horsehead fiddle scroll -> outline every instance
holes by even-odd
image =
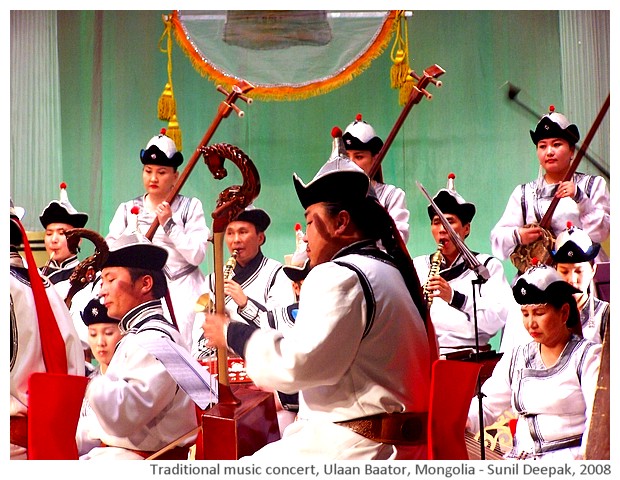
[[[213,223],[214,263],[215,287],[215,313],[225,314],[224,274],[223,241],[227,225],[257,197],[260,191],[260,179],[258,171],[247,155],[238,148],[232,145],[223,143],[212,145],[208,147],[200,147],[200,152],[204,156],[204,160],[214,178],[219,180],[226,177],[227,172],[224,166],[224,159],[229,159],[240,169],[244,184],[230,186],[219,194],[215,209],[212,213]],[[219,404],[239,405],[240,401],[235,397],[230,388],[227,366],[227,349],[218,347],[217,352],[218,368]]]
[[[74,295],[88,284],[95,280],[96,274],[101,268],[107,259],[109,253],[109,249],[106,241],[100,234],[92,230],[84,228],[73,228],[65,232],[68,247],[70,251],[76,251],[81,238],[85,238],[91,241],[95,247],[94,253],[80,262],[76,267],[69,278],[70,287],[65,300],[66,307],[70,308],[72,304],[72,300]]]

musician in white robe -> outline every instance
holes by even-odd
[[[362,119],[362,115],[358,114],[355,120],[347,126],[342,136],[345,148],[350,159],[354,162],[369,175],[373,161],[383,146],[383,140],[377,136],[373,127]],[[407,207],[405,192],[400,188],[384,182],[382,169],[380,165],[377,171],[371,180],[371,185],[377,198],[390,214],[394,220],[404,242],[407,243],[409,236],[409,223],[410,213]]]
[[[250,205],[236,216],[226,227],[224,239],[230,255],[237,251],[235,264],[230,278],[224,281],[225,311],[232,320],[261,327],[270,328],[269,324],[261,325],[266,319],[266,312],[291,305],[296,301],[289,278],[284,273],[282,263],[263,254],[261,248],[266,240],[266,231],[271,222],[269,215],[263,210]],[[214,354],[213,350],[206,347],[202,329],[203,317],[199,314],[195,321],[194,326],[192,354],[197,358],[206,358]],[[215,273],[211,272],[207,277],[201,291],[210,295],[215,302]]]
[[[599,253],[600,245],[592,242],[588,235],[581,229],[574,226],[569,222],[567,228],[558,235],[551,253],[555,268],[565,281],[569,283],[580,291],[575,296],[580,317],[581,328],[583,337],[597,343],[602,343],[609,323],[610,313],[610,304],[596,297],[593,281],[596,266],[595,259]],[[514,345],[526,343],[532,340],[521,321],[520,324],[512,323],[509,330],[508,325],[502,339],[501,352],[510,351]]]
[[[78,212],[69,201],[67,191],[67,186],[64,182],[60,184],[60,199],[51,201],[42,211],[39,218],[45,232],[44,243],[49,259],[46,265],[40,269],[55,286],[61,297],[65,299],[70,288],[69,278],[80,262],[77,255],[79,248],[70,248],[65,235],[66,231],[75,228],[84,228],[88,220],[88,215],[82,212]],[[81,327],[80,322],[75,322],[78,333]]]
[[[537,225],[526,227],[527,225],[540,223],[554,198],[560,199],[551,218],[550,230],[554,237],[563,231],[568,221],[584,230],[594,243],[603,243],[610,235],[610,195],[605,179],[599,176],[576,172],[570,181],[564,180],[576,153],[576,144],[580,138],[577,126],[569,122],[565,116],[553,110],[541,118],[534,131],[529,132],[535,147],[540,166],[538,179],[516,186],[511,194],[502,216],[490,233],[492,253],[502,260],[508,259],[519,244],[528,245],[543,238],[542,229]],[[601,250],[601,260],[606,260],[607,255]]]
[[[484,351],[491,348],[489,342],[504,326],[509,321],[520,320],[520,312],[504,274],[503,266],[497,258],[483,253],[473,253],[480,264],[488,269],[489,279],[479,284],[475,284],[478,280],[478,276],[469,266],[458,247],[452,240],[432,205],[428,205],[428,214],[431,221],[431,232],[436,244],[441,246],[441,262],[435,275],[430,275],[433,254],[421,255],[413,258],[413,262],[421,283],[428,292],[428,299],[432,301],[429,313],[437,334],[441,355],[460,355],[474,352],[476,348],[476,335],[479,348]],[[476,211],[475,204],[466,201],[455,189],[454,184],[455,175],[451,173],[448,177],[447,187],[438,191],[432,199],[463,243],[470,233],[471,223]]]
[[[146,193],[131,200],[120,204],[109,226],[109,231],[105,240],[112,243],[122,235],[133,232],[136,228],[145,235],[155,220],[159,220],[159,225],[152,239],[153,243],[167,249],[168,259],[164,271],[168,281],[174,316],[186,348],[190,349],[192,330],[195,315],[194,308],[195,301],[199,297],[204,278],[200,265],[205,259],[208,241],[212,233],[207,226],[201,201],[197,198],[177,194],[174,200],[170,203],[166,200],[179,177],[178,168],[183,161],[183,156],[177,149],[172,139],[165,135],[165,130],[150,140],[145,149],[140,151],[140,159],[143,165],[142,177]],[[170,316],[166,303],[166,316]]]
[[[22,242],[22,234],[12,219],[21,220],[24,210],[14,206],[11,200],[10,249],[10,423],[10,459],[27,459],[28,429],[27,421],[29,397],[28,388],[28,379],[33,372],[47,372],[41,348],[40,333],[36,305],[38,300],[35,296],[30,281],[30,277],[18,249]],[[67,366],[67,373],[71,375],[84,375],[84,356],[80,341],[68,310],[63,299],[46,277],[42,277],[46,294],[65,346]]]
[[[88,375],[90,379],[105,374],[115,351],[116,347],[122,336],[119,326],[119,320],[111,318],[107,315],[107,310],[98,299],[93,298],[87,305],[81,313],[81,317],[88,332],[88,343],[93,356],[97,364]],[[76,440],[79,455],[83,455],[93,448],[101,445],[101,440],[97,437],[92,438],[89,436],[100,429],[97,417],[86,398],[84,398],[77,427]]]
[[[110,249],[110,253],[102,269],[100,295],[110,317],[120,320],[119,327],[123,335],[105,374],[93,378],[88,385],[86,399],[98,419],[92,425],[93,431],[87,432],[89,438],[99,438],[103,446],[93,448],[81,459],[143,459],[157,452],[196,427],[197,423],[195,405],[187,394],[180,388],[164,366],[145,345],[149,342],[167,338],[178,344],[182,341],[179,332],[164,316],[161,300],[168,286],[163,271],[167,258],[167,250],[152,244],[138,234],[120,238]],[[162,455],[159,459],[183,460],[188,458],[190,445],[195,441],[195,435],[186,438],[175,447]]]
[[[427,454],[426,422],[429,399],[431,351],[424,321],[419,312],[424,306],[415,272],[396,251],[396,239],[399,234],[385,210],[376,199],[368,195],[369,177],[347,159],[339,159],[340,168],[335,170],[329,161],[307,186],[295,174],[294,182],[299,199],[305,209],[307,250],[311,266],[301,291],[299,309],[294,327],[284,335],[276,330],[254,329],[216,314],[207,316],[203,328],[210,345],[229,346],[246,358],[248,374],[258,386],[289,392],[300,391],[298,420],[287,427],[281,440],[268,444],[250,457],[251,461],[266,459],[425,459]],[[391,423],[391,433],[381,437],[379,431]],[[431,337],[435,359],[437,349],[433,333]],[[379,237],[387,251],[377,247]]]
[[[513,348],[511,352],[506,352],[496,366],[492,375],[482,386],[484,425],[489,426],[510,408],[517,417],[513,448],[504,456],[514,459],[540,459],[560,461],[582,458],[585,450],[600,366],[601,346],[580,336],[579,314],[573,294],[579,291],[563,280],[556,270],[547,265],[537,265],[529,269],[518,279],[513,288],[515,298],[522,308],[523,322],[533,341]],[[474,396],[469,411],[467,429],[476,433],[479,428],[479,400]]]

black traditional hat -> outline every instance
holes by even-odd
[[[88,326],[95,324],[105,323],[116,324],[120,323],[118,319],[114,319],[108,316],[106,307],[100,303],[99,299],[91,299],[81,313],[81,317],[85,325]]]
[[[598,254],[600,249],[600,244],[592,242],[588,234],[580,228],[574,226],[571,222],[567,222],[567,228],[557,236],[554,247],[551,251],[551,255],[555,263],[577,263],[588,262],[594,260]]]
[[[453,214],[457,216],[463,225],[470,223],[476,212],[475,204],[466,201],[455,189],[454,185],[455,173],[449,173],[447,183],[447,188],[439,190],[433,199],[434,202],[442,213],[447,214]],[[436,214],[433,206],[429,204],[427,208],[429,217],[432,220]]]
[[[45,229],[50,223],[62,223],[70,225],[75,228],[83,228],[88,220],[88,214],[81,212],[79,212],[73,207],[68,198],[66,183],[62,182],[60,185],[60,200],[54,200],[47,205],[39,217],[42,225]]]
[[[162,127],[160,134],[157,135],[151,138],[146,147],[140,151],[140,159],[143,164],[167,166],[175,168],[175,169],[183,163],[183,157],[182,153],[178,151],[174,142],[170,137],[166,136],[166,129]]]
[[[549,108],[550,112],[542,117],[537,124],[535,131],[530,131],[531,139],[536,146],[540,140],[548,138],[562,138],[574,146],[579,140],[580,136],[578,128],[575,124],[571,124],[565,116],[555,111],[555,107],[552,104]]]
[[[581,293],[581,291],[574,287],[563,279],[563,278],[553,267],[539,263],[534,258],[533,265],[526,270],[517,280],[512,288],[514,298],[520,305],[533,304],[540,304],[547,303],[551,300],[559,299],[563,297],[569,298],[576,293]]]
[[[346,156],[342,140],[342,131],[335,126],[332,130],[333,144],[332,153],[329,159],[309,183],[305,184],[297,174],[293,173],[293,181],[297,195],[303,208],[307,208],[311,205],[321,202],[338,202],[346,204],[356,204],[362,202],[366,197],[369,191],[370,181],[365,172]]]
[[[346,150],[366,150],[370,151],[372,155],[376,155],[381,149],[383,145],[381,138],[377,136],[373,127],[362,119],[362,115],[357,113],[356,120],[347,126],[343,135],[342,136]]]
[[[111,267],[118,267],[137,268],[151,270],[161,270],[165,266],[168,256],[167,250],[162,247],[153,244],[145,237],[138,232],[130,234],[124,235],[118,238],[114,244],[110,245],[110,250],[107,258],[102,268]]]
[[[269,215],[263,210],[255,207],[252,205],[248,205],[247,207],[233,218],[232,221],[240,221],[252,223],[256,228],[257,232],[264,232],[269,226],[271,222]]]

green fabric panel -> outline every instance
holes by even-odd
[[[457,191],[478,207],[468,244],[472,250],[490,253],[489,232],[501,215],[514,186],[537,176],[538,165],[529,132],[537,120],[507,98],[506,80],[522,88],[519,98],[543,115],[551,102],[562,112],[558,23],[557,11],[415,11],[409,22],[410,65],[419,72],[435,62],[445,69],[442,89],[431,85],[432,101],[424,99],[414,107],[383,162],[385,180],[405,189],[411,214],[411,237],[407,245],[412,256],[432,252],[435,248],[430,232],[425,200],[414,184],[418,179],[431,194],[444,187],[448,173],[455,172]],[[90,226],[105,235],[117,204],[143,193],[139,151],[166,123],[157,119],[157,102],[167,80],[167,55],[158,50],[158,41],[163,31],[162,11],[118,11],[90,12],[58,11],[59,32],[64,180],[72,185],[71,198],[75,206],[90,206]],[[401,110],[397,91],[390,88],[390,46],[371,66],[348,84],[325,95],[292,102],[256,101],[251,105],[236,103],[247,113],[243,119],[233,114],[223,120],[210,143],[225,142],[238,146],[255,162],[261,176],[261,193],[255,204],[267,210],[272,219],[263,253],[280,260],[295,249],[294,223],[303,221],[303,212],[293,191],[292,172],[309,181],[331,153],[331,129],[335,124],[344,129],[359,111],[385,140]],[[211,123],[224,96],[216,91],[213,82],[200,76],[174,40],[172,77],[186,163]],[[181,193],[201,198],[207,215],[213,210],[219,192],[242,179],[236,167],[227,161],[228,178],[215,181],[200,160]],[[212,255],[208,255],[203,269],[207,274],[212,268]],[[516,270],[505,262],[509,281]],[[96,132],[92,127],[98,120],[102,127]]]

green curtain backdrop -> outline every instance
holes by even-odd
[[[435,97],[414,107],[383,162],[385,180],[405,189],[411,216],[411,235],[408,246],[412,256],[434,251],[425,199],[415,186],[416,179],[432,194],[445,186],[448,173],[455,172],[457,191],[478,207],[468,244],[472,250],[490,252],[489,232],[501,215],[513,186],[536,177],[539,165],[528,133],[537,120],[507,98],[507,80],[522,88],[519,98],[543,114],[550,103],[563,113],[573,105],[564,104],[558,11],[415,11],[408,21],[411,66],[419,72],[435,62],[445,69],[442,88],[428,87]],[[62,151],[62,168],[47,178],[54,194],[60,181],[68,182],[72,204],[90,214],[88,226],[104,234],[118,204],[143,192],[139,151],[166,123],[157,119],[157,102],[167,80],[167,55],[159,51],[158,42],[164,28],[161,11],[57,11],[57,19]],[[263,252],[279,260],[295,249],[294,224],[303,221],[303,213],[294,193],[291,176],[295,171],[307,182],[330,156],[332,126],[344,128],[360,112],[384,139],[401,111],[397,91],[391,89],[389,48],[365,71],[349,83],[325,95],[292,102],[255,101],[250,107],[239,101],[246,114],[243,119],[232,115],[222,122],[211,143],[226,142],[240,147],[254,162],[261,176],[262,190],[256,203],[273,217]],[[224,99],[212,82],[198,74],[178,45],[174,42],[172,75],[185,156],[187,160],[214,118],[219,103]],[[221,181],[214,180],[200,161],[181,193],[200,198],[208,215],[214,207],[218,192],[241,179],[232,163],[228,163],[229,177]],[[35,229],[42,203],[28,217]],[[206,273],[212,269],[212,255],[208,255],[203,268]],[[509,279],[516,271],[506,263]],[[595,73],[608,79],[608,70]],[[578,125],[585,132],[590,125]]]

